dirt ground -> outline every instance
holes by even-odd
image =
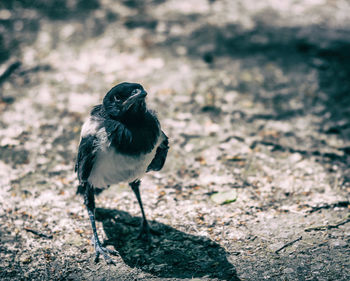
[[[170,0],[125,1],[97,0],[32,1],[12,0],[0,5],[0,280],[350,280],[350,274],[350,172],[350,2],[345,0],[282,1]],[[163,171],[146,174],[142,182],[142,195],[147,215],[154,229],[160,232],[149,244],[137,239],[140,211],[135,197],[126,184],[111,187],[97,198],[98,233],[108,246],[119,251],[115,266],[106,264],[103,260],[94,264],[94,251],[91,242],[92,231],[82,198],[76,195],[77,180],[73,170],[81,126],[93,105],[97,105],[112,86],[123,81],[140,82],[148,92],[148,105],[157,111],[163,130],[169,135],[171,148]]]

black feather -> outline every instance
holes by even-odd
[[[124,143],[126,145],[130,144],[132,140],[132,136],[131,133],[126,126],[118,121],[111,119],[105,119],[103,123],[109,140],[113,146],[118,147]]]
[[[153,170],[153,171],[157,171],[161,170],[164,165],[169,147],[169,143],[168,138],[162,130],[162,135],[164,139],[163,141],[158,147],[154,158],[150,164],[147,169],[147,172]]]
[[[90,113],[90,115],[96,118],[100,119],[104,119],[106,116],[106,114],[102,104],[101,104],[94,106]]]
[[[95,157],[95,149],[96,137],[91,135],[82,138],[79,147],[78,154],[75,167],[75,171],[77,172],[79,181],[80,184],[85,183],[89,177],[94,163]]]
[[[127,119],[120,122],[113,119],[108,119],[104,122],[107,132],[111,132],[108,137],[111,142],[111,144],[118,152],[129,155],[138,155],[142,153],[147,153],[151,152],[157,142],[159,136],[160,130],[160,126],[157,118],[154,113],[150,111],[142,112],[143,115],[139,118],[139,116],[135,116],[129,115]]]

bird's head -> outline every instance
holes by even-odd
[[[123,82],[113,87],[105,96],[103,100],[103,105],[107,113],[110,117],[114,119],[118,119],[123,117],[128,114],[132,114],[143,113],[146,111],[146,107],[145,98],[147,93],[140,84],[134,83]]]

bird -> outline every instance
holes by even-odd
[[[83,195],[84,201],[89,217],[93,233],[93,243],[95,250],[95,262],[99,261],[99,255],[103,256],[107,264],[115,264],[110,255],[118,255],[117,251],[103,247],[98,237],[95,220],[95,195],[112,185],[124,182],[128,183],[135,195],[141,210],[142,216],[139,238],[149,240],[150,234],[154,232],[150,227],[145,214],[140,193],[141,177],[148,172],[161,170],[166,160],[169,147],[169,142],[168,138],[161,128],[160,123],[155,112],[147,107],[145,99],[147,94],[142,85],[137,83],[123,82],[115,86],[107,92],[101,104],[94,106],[88,118],[81,128],[80,142],[76,159],[75,170],[79,182],[77,193]]]

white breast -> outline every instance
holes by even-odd
[[[156,150],[160,142],[161,138],[160,137],[158,142],[150,153],[144,154],[137,156],[130,156],[121,154],[116,152],[114,148],[109,147],[105,149],[102,149],[97,152],[95,163],[88,180],[94,187],[100,187],[98,188],[108,187],[109,185],[116,184],[120,182],[131,182],[140,178],[145,173],[148,166],[151,162],[155,156]]]

